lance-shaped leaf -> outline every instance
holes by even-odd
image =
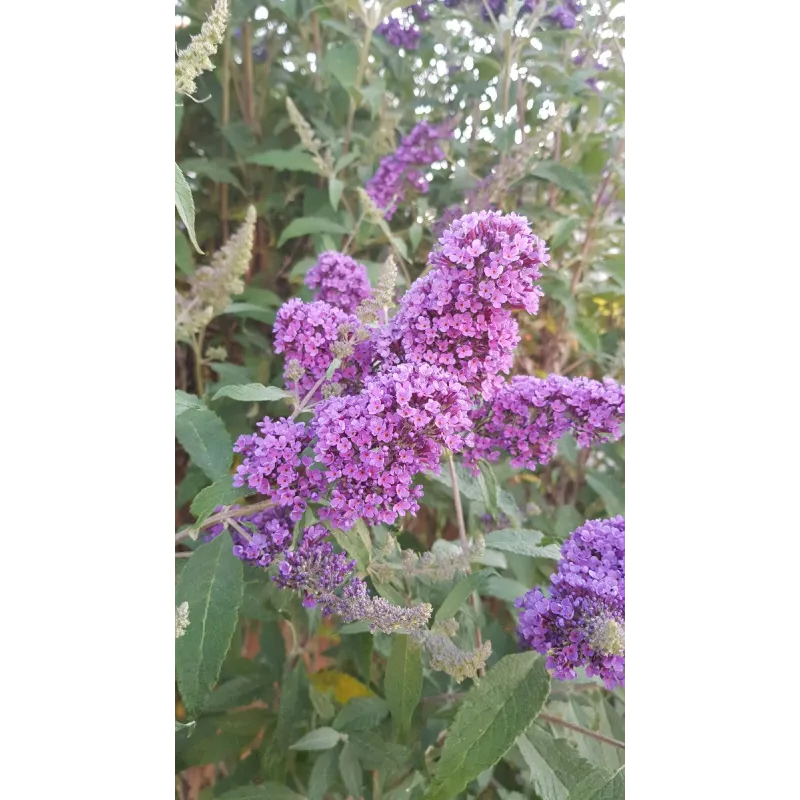
[[[491,767],[506,753],[520,735],[530,726],[542,707],[549,693],[550,679],[544,665],[544,658],[534,651],[506,656],[488,672],[485,678],[468,693],[457,713],[448,735],[426,800],[451,800],[482,772]]]
[[[176,667],[178,687],[189,718],[197,717],[219,676],[221,666],[229,648],[236,626],[243,593],[243,569],[241,561],[232,554],[232,537],[226,532],[195,551],[182,571],[176,592],[176,605],[187,601],[190,611],[190,623],[184,635],[176,640]]]
[[[252,402],[270,402],[284,399],[292,395],[288,392],[275,386],[267,386],[257,383],[249,383],[251,384],[233,385],[228,385],[221,388],[216,392],[212,399],[215,400],[222,397],[227,397],[237,401]]]
[[[205,409],[191,409],[181,414],[175,421],[175,436],[194,462],[213,482],[227,474],[231,466],[233,455],[233,441],[221,418],[212,411]]]
[[[387,702],[396,726],[401,735],[409,729],[413,712],[420,699],[422,687],[422,670],[420,649],[408,635],[395,635],[393,641],[384,680],[384,689]]]

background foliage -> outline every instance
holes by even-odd
[[[367,266],[374,285],[385,257],[395,253],[405,287],[422,273],[445,209],[494,207],[524,214],[550,247],[552,260],[540,283],[546,294],[539,315],[520,319],[522,338],[514,368],[518,373],[624,377],[624,115],[623,18],[612,4],[587,4],[572,31],[527,14],[516,25],[482,19],[481,4],[433,5],[417,51],[402,53],[368,29],[376,7],[343,0],[232,0],[230,24],[213,70],[198,78],[198,101],[176,96],[176,159],[193,197],[198,254],[183,223],[176,229],[175,276],[180,286],[235,230],[251,203],[257,211],[254,251],[243,290],[210,324],[200,350],[176,343],[176,527],[180,531],[244,495],[230,486],[233,441],[262,417],[287,413],[279,388],[283,363],[272,351],[271,328],[277,308],[290,296],[311,299],[302,278],[323,249],[344,250]],[[416,581],[417,598],[432,602],[436,615],[455,613],[465,642],[473,641],[476,627],[493,644],[486,677],[457,684],[443,672],[433,671],[408,637],[378,634],[322,617],[231,556],[227,533],[207,545],[183,535],[176,550],[177,602],[189,601],[191,623],[176,644],[176,793],[180,798],[436,798],[467,797],[553,800],[622,797],[624,750],[611,742],[624,739],[624,690],[607,691],[594,681],[551,682],[537,653],[516,653],[514,598],[550,577],[559,541],[583,521],[624,512],[624,440],[587,451],[566,438],[552,463],[532,474],[500,464],[482,481],[462,475],[461,492],[470,533],[497,529],[538,530],[522,548],[513,533],[489,535],[481,572],[436,583]],[[455,138],[444,143],[447,159],[431,167],[429,193],[410,196],[385,225],[365,220],[359,190],[418,120],[455,121]],[[426,476],[421,512],[394,531],[403,547],[423,553],[438,539],[458,539],[448,476]],[[209,14],[209,1],[176,2],[176,43],[182,49]],[[288,117],[287,98],[311,126],[334,170],[323,175]],[[358,554],[365,570],[379,561],[377,529]],[[277,388],[267,393],[225,388],[255,383]],[[392,587],[371,574],[376,589],[391,600]],[[480,600],[476,607],[465,602],[474,589]]]

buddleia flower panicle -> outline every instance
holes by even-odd
[[[246,537],[234,527],[228,528],[233,540],[233,554],[242,561],[257,567],[266,568],[283,553],[291,543],[294,524],[291,518],[291,507],[275,507],[239,517],[237,523],[238,527],[247,532]],[[221,534],[226,527],[224,521],[209,528],[204,538],[208,542]],[[223,507],[217,507],[214,513],[221,511]],[[235,504],[231,509],[239,509]]]
[[[395,153],[383,158],[376,172],[366,185],[366,191],[377,208],[381,210],[386,220],[391,219],[399,204],[404,199],[406,190],[412,188],[422,193],[427,193],[429,186],[423,172],[433,163],[445,159],[445,154],[438,142],[453,135],[448,124],[436,125],[424,121],[417,124],[407,136],[403,138]]]
[[[341,596],[330,600],[330,610],[340,616],[343,622],[369,621],[371,631],[389,634],[403,633],[408,634],[425,628],[432,613],[432,607],[428,602],[409,607],[395,606],[379,596],[370,595],[365,582],[355,577],[344,589]]]
[[[319,606],[324,615],[338,615],[344,623],[359,621],[369,622],[371,631],[385,633],[409,633],[426,626],[433,609],[426,603],[410,607],[395,606],[381,597],[371,595],[365,582],[359,578],[349,579],[357,563],[344,552],[336,553],[328,539],[328,530],[320,525],[312,525],[304,530],[299,546],[285,553],[274,579],[280,588],[295,590],[302,595],[304,605],[308,607]]]
[[[305,279],[305,285],[314,291],[314,299],[326,302],[349,314],[354,313],[361,303],[371,296],[371,288],[366,267],[349,256],[335,251],[326,251],[321,254],[316,263],[308,272]]]
[[[471,442],[469,413],[471,402],[465,388],[445,372],[424,364],[399,366],[367,378],[361,391],[356,395],[330,398],[317,406],[313,426],[317,439],[314,447],[315,461],[322,465],[322,481],[331,487],[329,506],[320,510],[320,516],[336,527],[350,528],[357,519],[392,524],[400,515],[416,513],[423,487],[413,484],[413,475],[424,470],[440,471],[439,463],[444,446],[457,453]]]
[[[312,155],[312,159],[322,175],[328,178],[334,178],[334,172],[332,159],[329,151],[322,152],[322,145],[316,137],[313,129],[301,114],[291,98],[287,97],[286,105],[289,118],[305,149]]]
[[[392,320],[373,335],[371,347],[374,357],[384,363],[428,363],[449,371],[471,391],[479,391],[487,400],[504,382],[500,375],[509,371],[513,362],[513,352],[519,341],[518,325],[510,312],[521,308],[531,314],[537,314],[541,289],[534,284],[540,278],[540,267],[550,260],[544,241],[533,234],[526,219],[516,214],[483,211],[465,215],[454,222],[443,234],[429,258],[430,273],[416,281],[402,299],[399,310]]]
[[[306,304],[298,298],[293,298],[278,309],[273,329],[275,352],[284,355],[286,362],[284,378],[287,389],[297,391],[302,399],[326,373],[334,358],[343,356],[344,351],[337,344],[347,344],[361,326],[357,318],[326,302],[319,300]],[[351,383],[360,379],[361,371],[356,362],[341,365],[331,376],[332,382]],[[321,398],[322,392],[317,389],[315,400]]]
[[[552,577],[548,596],[539,588],[533,589],[514,602],[521,609],[518,626],[520,644],[547,655],[546,666],[560,680],[574,680],[578,666],[585,666],[587,676],[600,676],[608,690],[624,684],[625,648],[625,522],[621,515],[614,518],[591,520],[571,533],[562,546],[557,571]]]
[[[320,603],[326,613],[332,613],[333,593],[342,586],[356,564],[345,552],[335,553],[332,544],[328,541],[329,531],[321,525],[315,524],[304,529],[299,545],[295,548],[286,552],[278,567],[278,573],[273,580],[282,588],[295,590],[303,595],[303,604],[308,607],[313,607]]]
[[[583,377],[573,378],[551,375],[546,378],[516,376],[501,388],[490,401],[472,411],[476,432],[474,446],[465,455],[465,463],[476,473],[479,458],[494,462],[509,454],[511,467],[534,470],[538,464],[547,464],[555,453],[558,440],[568,432],[573,433],[580,447],[619,438],[625,411],[625,389],[608,378],[602,382]]]
[[[189,624],[189,609],[188,602],[184,601],[180,605],[176,607],[176,616],[175,625],[176,639],[181,637],[184,635]]]
[[[246,485],[266,496],[278,507],[288,509],[293,523],[299,521],[309,502],[316,502],[320,497],[320,472],[309,468],[314,464],[310,451],[304,452],[311,446],[312,434],[307,424],[283,418],[275,421],[266,416],[257,426],[260,433],[239,436],[233,448],[234,452],[242,456],[242,462],[233,478],[233,486],[238,487]]]
[[[442,671],[451,676],[458,684],[467,678],[475,678],[484,667],[492,651],[491,641],[487,639],[477,649],[463,651],[449,638],[456,634],[458,627],[456,620],[448,620],[443,623],[436,623],[431,630],[421,630],[414,633],[413,638],[428,651],[431,668]]]
[[[223,39],[229,17],[228,0],[217,0],[211,13],[202,25],[200,33],[192,37],[189,46],[178,53],[175,65],[175,93],[193,96],[197,89],[195,80],[202,72],[214,70],[214,66],[210,59],[216,52]]]
[[[397,48],[401,48],[405,50],[417,50],[422,33],[417,23],[427,21],[430,17],[430,13],[427,8],[435,0],[420,0],[419,2],[399,10],[395,11],[393,15],[388,17],[377,27],[375,32],[385,38],[387,42]]]
[[[256,218],[255,206],[249,206],[240,227],[212,257],[210,265],[199,267],[189,279],[189,289],[187,293],[176,293],[176,332],[179,339],[189,340],[207,326],[213,318],[223,312],[230,302],[231,297],[244,291],[243,276],[246,272],[252,255]]]

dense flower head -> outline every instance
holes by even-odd
[[[601,677],[609,690],[624,684],[625,651],[624,644],[625,614],[625,523],[622,515],[609,519],[591,520],[574,531],[563,543],[557,571],[551,578],[549,598],[538,587],[517,599],[515,605],[521,609],[518,630],[521,644],[547,655],[546,667],[560,680],[574,680],[578,666],[585,666],[587,675]]]
[[[503,382],[499,376],[511,368],[514,350],[519,341],[518,325],[509,311],[521,308],[532,314],[537,313],[541,289],[533,284],[540,276],[539,267],[550,260],[544,241],[533,234],[525,218],[516,214],[483,211],[464,215],[452,223],[439,240],[439,247],[428,257],[432,270],[413,284],[402,300],[400,309],[393,319],[374,335],[372,345],[375,355],[385,363],[428,363],[450,371],[469,389],[477,388],[488,398]]]
[[[233,479],[233,486],[248,486],[265,495],[280,508],[289,509],[290,519],[295,522],[301,518],[309,500],[315,501],[320,497],[317,485],[319,481],[319,472],[308,469],[314,464],[311,455],[302,453],[310,446],[312,435],[310,429],[303,423],[283,418],[275,421],[266,416],[257,426],[262,432],[240,436],[234,446],[234,452],[242,454],[243,459]]]
[[[234,541],[233,554],[243,562],[266,568],[282,553],[291,542],[292,538],[293,523],[290,517],[291,513],[288,508],[275,507],[266,509],[253,514],[239,517],[227,527]],[[226,526],[221,522],[208,529],[205,538],[208,542],[222,533]],[[246,535],[242,534],[237,528],[245,529]],[[223,507],[217,507],[215,513],[221,511]],[[234,510],[239,506],[232,506]]]
[[[316,524],[304,529],[300,543],[296,548],[286,552],[274,580],[282,588],[302,592],[304,605],[311,608],[340,588],[357,563],[344,552],[335,553],[332,545],[327,539],[329,532],[325,527]]]
[[[365,582],[355,577],[343,590],[341,595],[330,599],[327,606],[330,612],[338,614],[343,622],[368,621],[372,632],[379,632],[387,634],[409,633],[423,629],[431,616],[432,608],[430,604],[424,603],[409,607],[402,607],[391,604],[382,597],[371,595]]]
[[[417,513],[422,487],[413,485],[413,476],[422,470],[438,470],[443,447],[459,452],[471,443],[469,414],[471,401],[465,388],[445,371],[423,365],[398,365],[366,379],[362,391],[356,395],[331,398],[318,406],[313,424],[317,440],[314,446],[315,460],[324,466],[321,480],[331,485],[329,507],[321,509],[320,515],[337,527],[350,528],[357,519],[392,524],[400,515]]]
[[[556,451],[558,440],[569,431],[573,432],[580,448],[597,442],[615,439],[620,435],[625,409],[625,389],[607,377],[603,382],[582,377],[573,378],[551,375],[544,379],[531,376],[516,376],[499,390],[490,401],[471,412],[476,423],[474,447],[465,454],[465,462],[474,469],[479,458],[495,462],[504,454],[509,454],[511,467],[535,470],[537,465],[548,463]]]
[[[322,300],[308,303],[293,297],[278,310],[273,330],[276,353],[284,354],[286,367],[284,374],[285,383],[288,389],[297,391],[302,399],[325,374],[334,357],[335,343],[340,342],[361,327],[356,317]],[[339,368],[332,376],[331,381],[344,383],[356,380],[360,373],[355,363],[348,363]],[[297,361],[304,371],[297,380],[293,380],[295,365],[289,366],[292,361]],[[318,389],[316,400],[322,396]]]
[[[419,0],[419,2],[396,11],[392,16],[386,18],[376,29],[376,33],[382,36],[394,47],[410,50],[417,49],[422,33],[417,23],[426,21],[431,18],[427,7],[433,4],[435,0]]]
[[[445,155],[438,143],[441,139],[451,136],[451,129],[447,124],[433,125],[425,120],[416,125],[408,135],[404,137],[395,153],[385,157],[381,161],[376,172],[366,186],[366,191],[377,207],[383,211],[386,219],[390,219],[405,195],[405,191],[409,186],[423,193],[427,193],[429,185],[422,171],[435,162],[444,159]]]
[[[314,300],[323,301],[349,314],[353,314],[361,302],[370,296],[371,288],[366,267],[345,254],[334,251],[322,252],[314,267],[308,272],[305,281],[306,286],[315,291]]]

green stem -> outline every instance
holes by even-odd
[[[463,551],[467,557],[467,573],[471,572],[468,558],[470,550],[466,532],[466,528],[462,505],[459,485],[452,452],[448,451],[448,461],[454,499],[455,508],[460,539]],[[475,636],[476,648],[480,649],[482,645],[482,632],[476,623],[475,630]],[[480,608],[480,600],[477,592],[473,592],[471,598],[473,606],[477,614]],[[478,671],[478,676],[483,677],[486,670],[482,667]]]
[[[360,92],[362,82],[364,78],[366,71],[373,32],[371,27],[367,24],[364,44],[360,56],[354,88],[356,92]],[[351,96],[350,101],[346,131],[342,151],[344,155],[348,153],[356,108],[356,100]]]
[[[203,364],[202,351],[205,334],[205,327],[198,332],[192,343],[192,347],[194,355],[194,367],[197,396],[202,399],[205,393],[205,387],[203,371]]]

